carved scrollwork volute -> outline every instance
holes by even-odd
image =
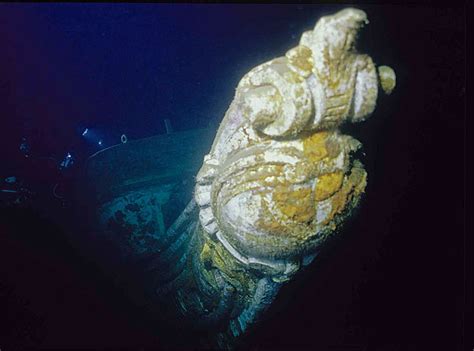
[[[295,137],[304,129],[313,115],[313,103],[310,89],[305,79],[292,69],[287,57],[282,57],[259,66],[249,72],[241,81],[238,87],[243,103],[243,113],[255,130],[270,138]]]

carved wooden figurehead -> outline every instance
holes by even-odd
[[[334,236],[359,203],[367,182],[367,174],[362,163],[353,154],[362,145],[359,141],[339,131],[342,124],[364,121],[374,111],[380,86],[387,94],[395,87],[395,73],[387,66],[376,67],[370,56],[356,52],[355,46],[358,32],[368,22],[366,14],[360,10],[349,8],[330,16],[322,17],[311,31],[304,32],[298,45],[279,57],[255,67],[242,78],[197,176],[194,197],[174,223],[166,230],[160,208],[157,204],[170,196],[163,179],[173,178],[186,167],[172,159],[168,162],[176,168],[174,174],[166,164],[156,166],[162,173],[162,184],[150,190],[129,194],[102,206],[102,221],[122,235],[126,252],[138,262],[146,262],[143,277],[145,284],[134,284],[151,296],[149,306],[154,306],[167,325],[174,323],[177,330],[199,329],[201,347],[232,349],[240,337],[255,324],[274,300],[281,286],[305,266],[313,262],[328,238]],[[181,150],[181,144],[186,144],[186,139],[179,139],[181,154],[192,154],[192,150]],[[162,225],[154,229],[160,213]],[[165,156],[172,158],[170,151]]]

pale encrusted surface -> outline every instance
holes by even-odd
[[[206,157],[197,178],[195,198],[200,208],[200,221],[206,234],[223,245],[236,260],[247,266],[258,265],[265,273],[274,272],[276,280],[295,271],[301,259],[315,250],[331,231],[335,231],[340,219],[348,214],[363,193],[366,182],[366,174],[361,163],[351,163],[349,154],[359,148],[360,143],[351,137],[339,134],[338,128],[342,123],[361,121],[370,115],[375,107],[378,90],[377,70],[370,57],[356,52],[355,43],[359,29],[368,22],[365,12],[354,9],[345,9],[331,16],[322,17],[313,29],[304,33],[298,46],[288,51],[285,55],[258,66],[243,77],[237,88],[235,97],[224,118],[210,152]]]
[[[302,267],[311,263],[326,240],[335,233],[357,205],[366,187],[367,175],[362,164],[350,155],[362,146],[356,139],[340,133],[339,126],[344,123],[362,121],[372,113],[376,104],[379,81],[377,69],[369,56],[357,53],[354,48],[358,30],[368,22],[364,12],[356,9],[347,9],[320,19],[313,30],[304,33],[298,46],[288,51],[285,55],[258,66],[245,75],[239,83],[233,100],[220,126],[210,152],[204,158],[203,165],[196,178],[195,201],[199,210],[199,224],[194,233],[196,240],[190,256],[191,281],[186,280],[174,298],[181,314],[196,316],[196,323],[208,327],[210,322],[226,321],[227,329],[214,335],[219,347],[226,348],[251,325],[255,323],[275,297],[281,285],[288,280]],[[391,91],[395,84],[395,74],[383,68],[380,72],[384,91]]]

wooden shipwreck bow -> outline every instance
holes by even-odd
[[[196,178],[194,197],[171,227],[158,233],[150,234],[148,244],[141,252],[146,252],[145,271],[155,303],[161,306],[160,315],[178,328],[188,327],[204,331],[203,345],[232,349],[239,337],[255,324],[275,298],[281,286],[305,266],[312,262],[329,237],[335,235],[359,202],[366,186],[367,175],[361,162],[351,156],[362,144],[351,136],[341,134],[339,128],[342,124],[363,121],[374,111],[379,87],[389,94],[395,86],[395,73],[387,66],[376,67],[370,57],[354,50],[358,31],[368,22],[365,12],[350,8],[319,20],[313,30],[303,33],[299,45],[282,56],[254,68],[241,79],[230,107],[226,113],[211,147]]]

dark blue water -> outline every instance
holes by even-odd
[[[164,119],[169,119],[175,131],[217,127],[231,101],[239,79],[254,66],[281,55],[298,43],[301,33],[312,28],[319,17],[344,8],[340,5],[106,4],[5,4],[0,4],[0,177],[16,176],[37,194],[26,208],[2,207],[0,221],[0,347],[105,346],[160,346],[161,335],[112,288],[66,239],[65,228],[77,227],[77,222],[68,222],[74,194],[84,188],[78,187],[87,157],[99,150],[119,143],[122,133],[132,140],[166,133]],[[315,268],[303,283],[294,283],[272,318],[250,337],[250,345],[264,348],[342,350],[418,350],[445,345],[450,349],[461,349],[463,330],[462,251],[464,139],[465,65],[465,9],[461,7],[363,5],[371,23],[362,31],[358,47],[378,64],[392,65],[397,74],[397,88],[390,97],[383,97],[370,121],[345,129],[364,142],[369,179],[366,204],[353,224],[352,233],[333,256],[326,258],[321,268]],[[57,183],[63,184],[59,195],[72,195],[65,204],[52,196],[51,189]],[[68,152],[76,162],[68,169],[57,168]],[[27,139],[30,149],[28,159],[19,149],[22,137]]]
[[[298,42],[300,34],[314,25],[314,19],[335,6],[261,6],[212,5],[94,4],[86,5],[76,4],[2,4],[2,41],[4,53],[2,57],[2,83],[14,107],[10,114],[18,131],[38,135],[37,152],[60,154],[70,148],[81,148],[77,133],[86,127],[97,128],[104,140],[104,146],[118,143],[120,135],[124,133],[131,139],[165,133],[164,118],[170,119],[175,130],[193,129],[218,123],[230,102],[234,88],[241,77],[254,66],[283,53]]]

